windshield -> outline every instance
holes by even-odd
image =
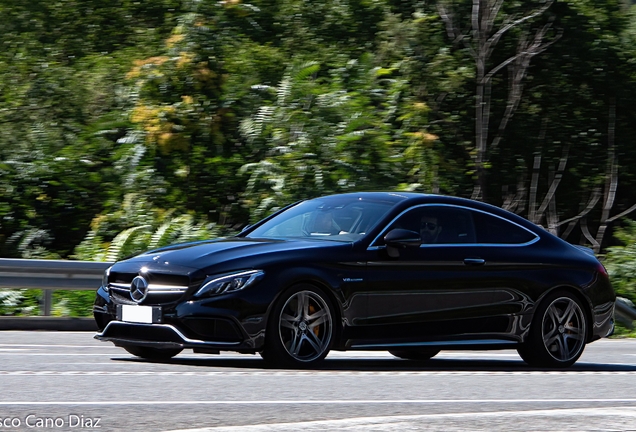
[[[305,201],[281,213],[249,233],[246,237],[251,238],[320,238],[331,240],[347,242],[354,241],[362,237],[379,222],[395,203],[387,201],[366,199],[354,196],[346,197],[335,196]]]

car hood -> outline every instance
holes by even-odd
[[[200,242],[186,243],[149,251],[126,260],[127,264],[140,263],[151,263],[161,266],[177,267],[195,269],[202,269],[217,264],[258,256],[264,257],[273,254],[288,252],[294,253],[306,250],[320,248],[351,248],[351,243],[338,242],[316,239],[257,239],[233,237]]]

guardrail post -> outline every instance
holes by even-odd
[[[46,316],[51,316],[52,304],[52,292],[53,290],[48,289],[44,289],[43,292],[43,315]]]

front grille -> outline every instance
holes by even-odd
[[[110,290],[109,288],[111,300],[112,300],[116,303],[121,304],[134,305],[138,304],[136,302],[132,300],[129,294],[129,292],[127,293],[123,293],[119,291],[115,291],[114,289],[110,288]]]
[[[163,305],[177,303],[185,294],[189,288],[190,281],[188,276],[151,273],[144,273],[143,277],[148,282],[147,295],[139,304],[150,305]],[[140,274],[134,273],[127,273],[111,272],[108,285],[112,300],[120,304],[138,304],[131,297],[130,293],[132,280]]]

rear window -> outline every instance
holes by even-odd
[[[529,242],[537,237],[535,234],[519,226],[501,218],[481,212],[473,211],[473,218],[475,226],[477,243],[486,244],[521,244]]]

